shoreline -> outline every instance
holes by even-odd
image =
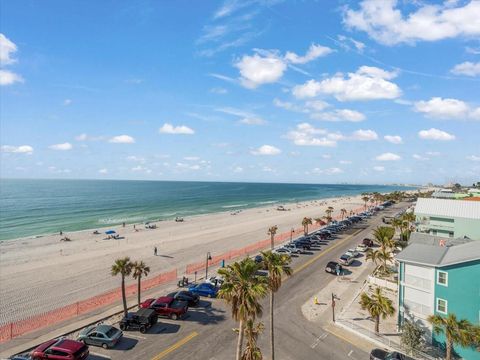
[[[332,199],[339,199],[347,197],[352,197],[361,196],[361,194],[349,195],[342,194],[337,196],[314,198],[301,200],[291,201],[274,200],[268,201],[263,201],[264,204],[260,205],[263,202],[259,202],[258,206],[249,206],[249,204],[228,205],[222,206],[223,210],[214,211],[189,215],[182,215],[181,212],[174,212],[174,214],[185,219],[189,219],[216,214],[230,213],[235,212],[241,212],[247,210],[268,208],[274,205],[277,206],[290,206],[293,204],[315,201],[326,201]],[[74,230],[62,230],[64,236],[67,234],[76,234],[86,232],[92,232],[97,230],[102,234],[107,230],[117,227],[122,227],[122,222],[106,225],[100,224],[96,227]],[[21,241],[41,239],[47,237],[59,235],[59,232],[47,232],[34,235],[5,239],[0,239],[0,246],[5,243]],[[142,225],[146,222],[155,223],[161,223],[169,221],[174,221],[175,217],[164,218],[154,218],[150,219],[147,215],[142,222],[125,222],[125,226]],[[406,193],[414,190],[404,190]],[[383,194],[387,194],[390,192],[384,192]]]

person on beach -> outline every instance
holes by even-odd
[[[125,222],[124,221],[122,225],[124,229],[125,226]]]
[[[134,231],[136,229],[136,225],[134,223],[133,227]]]
[[[154,250],[154,256],[157,256],[157,248],[155,245]]]
[[[60,230],[60,236],[64,235],[63,234],[62,230],[61,232]]]

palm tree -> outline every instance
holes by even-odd
[[[330,206],[325,210],[326,216],[324,217],[327,221],[327,223],[330,223],[332,220],[332,216],[331,216],[334,210],[334,208]]]
[[[125,287],[125,277],[130,275],[132,270],[132,265],[129,257],[123,257],[125,258],[116,259],[114,263],[111,268],[111,275],[114,276],[121,275],[121,285],[123,305],[124,311],[124,315],[127,316],[127,307]]]
[[[339,211],[341,212],[342,220],[344,220],[344,219],[347,214],[347,210],[344,208],[343,208]]]
[[[262,360],[263,358],[261,351],[257,346],[257,342],[259,335],[264,331],[264,325],[260,322],[256,324],[253,319],[247,319],[245,326],[244,334],[246,338],[246,346],[241,358],[243,360]]]
[[[389,272],[387,263],[393,259],[392,249],[388,248],[384,248],[380,247],[379,249],[375,250],[369,249],[367,252],[366,256],[366,260],[371,260],[375,263],[376,267],[378,265],[377,261],[381,263],[380,270],[383,274],[388,274],[388,271]]]
[[[236,262],[224,268],[218,270],[218,274],[224,277],[224,281],[218,293],[218,297],[224,299],[231,307],[232,316],[234,320],[239,322],[239,332],[236,353],[236,360],[240,360],[241,358],[244,333],[244,328],[246,321],[250,319],[254,320],[257,316],[261,316],[262,312],[262,307],[260,303],[260,299],[267,295],[269,284],[268,278],[261,276],[257,276],[256,273],[259,269],[259,265],[254,262],[251,258],[247,257],[239,262]]]
[[[392,226],[400,231],[400,239],[403,239],[403,235],[404,231],[403,232],[404,224],[402,220],[398,218],[394,218],[392,221]]]
[[[367,204],[370,198],[368,197],[370,196],[364,195],[362,198],[363,202],[364,200],[364,206],[366,212],[367,209]]]
[[[382,319],[386,319],[387,316],[391,316],[395,313],[395,309],[392,304],[392,300],[389,299],[382,294],[381,288],[376,287],[373,294],[370,297],[365,291],[361,295],[360,304],[362,309],[368,311],[370,315],[374,318],[375,322],[375,333],[379,334],[380,316]]]
[[[274,245],[274,237],[277,232],[278,228],[276,225],[269,227],[267,234],[270,235],[271,241],[271,248],[273,251]]]
[[[142,276],[148,276],[150,269],[143,261],[136,261],[131,264],[132,268],[132,275],[134,279],[137,279],[137,294],[138,306],[140,309],[141,297],[141,280]]]
[[[282,277],[284,274],[288,276],[292,275],[292,270],[289,266],[291,259],[290,257],[282,254],[276,254],[269,251],[267,252],[262,252],[263,259],[264,265],[268,271],[268,278],[270,294],[270,337],[271,359],[273,360],[275,359],[274,352],[274,293],[278,291],[282,284]]]
[[[380,247],[387,248],[392,248],[394,247],[394,243],[393,238],[395,233],[395,229],[391,227],[385,226],[380,226],[375,229],[373,233],[374,237],[374,241],[378,243]]]
[[[322,218],[315,218],[314,220],[316,225],[322,226],[326,224],[323,220]]]
[[[304,228],[304,235],[306,236],[308,233],[308,226],[311,225],[312,225],[312,219],[308,217],[304,217],[302,221],[302,225]]]
[[[455,343],[463,347],[475,346],[476,344],[475,333],[478,337],[478,329],[465,319],[457,320],[456,315],[452,313],[446,317],[439,315],[430,315],[427,319],[433,326],[433,332],[437,334],[445,334],[446,342],[446,360],[451,360],[452,356],[452,348]]]

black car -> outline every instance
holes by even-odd
[[[257,263],[258,264],[263,262],[263,257],[260,255],[256,255],[254,258],[255,263]]]
[[[389,352],[385,350],[376,348],[371,351],[370,356],[370,360],[414,360],[414,359],[405,355],[401,353],[395,352]]]
[[[127,316],[123,317],[121,321],[119,326],[121,330],[138,330],[142,333],[144,333],[151,327],[155,325],[158,321],[158,316],[154,309],[141,308],[135,312],[131,312],[127,313]]]
[[[199,302],[200,298],[199,295],[193,293],[189,291],[188,291],[180,290],[182,291],[173,292],[165,296],[170,297],[172,297],[177,300],[188,302],[188,306],[197,306]]]
[[[325,271],[332,274],[336,275],[342,273],[343,269],[342,265],[341,265],[338,263],[333,261],[329,261],[331,262],[328,262],[325,268]]]

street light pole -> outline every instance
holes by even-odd
[[[331,295],[331,299],[332,303],[331,302],[332,310],[332,319],[335,324],[335,304],[336,296],[333,292]]]
[[[290,242],[292,242],[293,233],[295,232],[294,229],[295,228],[291,228],[290,238]]]
[[[210,252],[207,252],[206,261],[205,278],[205,282],[208,278],[208,261],[213,259],[212,258]]]

